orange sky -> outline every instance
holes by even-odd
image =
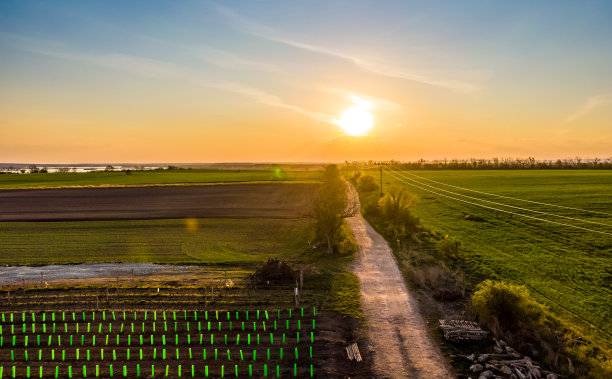
[[[217,3],[133,3],[118,11],[114,4],[14,2],[6,1],[0,7],[0,162],[70,163],[89,162],[160,162],[315,161],[534,156],[539,159],[578,157],[612,157],[612,58],[610,10],[558,2],[453,6],[441,10],[432,5],[399,3],[380,9],[375,2],[354,2],[350,11],[337,4],[310,2],[306,5],[281,2],[274,7],[222,6]],[[355,96],[370,102],[374,128],[365,136],[350,137],[334,122],[353,104]]]

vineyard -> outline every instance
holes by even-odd
[[[20,378],[99,377],[285,377],[315,377],[317,372],[316,354],[318,338],[317,333],[316,307],[282,310],[199,311],[195,310],[169,311],[109,311],[5,312],[1,314],[0,335],[0,377]]]

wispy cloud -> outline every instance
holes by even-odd
[[[603,95],[598,95],[590,97],[586,102],[571,115],[567,118],[566,122],[571,122],[587,114],[597,107],[604,105],[612,104],[612,95],[608,94],[601,94]]]
[[[88,54],[65,52],[43,50],[39,50],[34,52],[53,57],[74,61],[91,65],[104,67],[151,77],[161,77],[165,78],[174,77],[178,77],[186,75],[187,71],[184,67],[170,62],[132,55],[126,54]]]
[[[317,121],[333,124],[334,118],[324,113],[314,112],[299,106],[285,102],[279,97],[256,88],[250,87],[239,83],[229,82],[224,83],[206,84],[207,87],[215,88],[229,92],[244,95],[261,104],[287,109],[309,117]]]
[[[178,80],[191,85],[216,89],[245,96],[261,104],[290,110],[320,122],[334,124],[334,118],[326,114],[312,111],[297,105],[288,103],[278,96],[250,86],[235,82],[212,82],[208,79],[203,77],[196,72],[184,66],[170,62],[132,55],[122,54],[96,54],[78,53],[64,49],[53,49],[54,45],[48,45],[41,41],[31,41],[29,44],[20,43],[18,48],[38,54],[94,66],[109,68],[134,74],[157,78]],[[269,66],[259,66],[251,61],[244,61],[228,53],[214,50],[207,50],[208,57],[215,60],[219,65],[231,61],[235,64],[256,66],[260,68],[273,69]]]
[[[73,51],[66,46],[55,42],[37,39],[16,35],[0,33],[0,37],[3,42],[25,51],[50,57],[84,64],[92,66],[103,67],[150,77],[162,77],[166,78],[171,77],[175,78],[183,76],[187,74],[186,68],[171,62],[133,55],[120,53],[102,54],[83,53]]]
[[[246,18],[225,7],[219,6],[217,10],[240,29],[252,35],[292,47],[338,58],[349,62],[364,70],[374,74],[416,82],[464,93],[469,93],[479,91],[484,87],[482,83],[489,74],[483,71],[476,71],[468,74],[475,79],[469,80],[434,76],[429,73],[413,69],[378,58],[366,57],[325,46],[318,45],[286,37],[279,31]]]
[[[250,59],[239,56],[232,53],[207,46],[199,46],[197,47],[189,47],[188,49],[198,58],[208,63],[227,69],[242,69],[270,72],[279,72],[279,67],[269,63]]]
[[[329,88],[324,88],[320,91],[327,93],[339,95],[351,101],[353,97],[357,97],[367,101],[373,105],[374,110],[379,111],[394,113],[401,112],[405,109],[403,106],[399,104],[386,99],[344,89],[331,87]]]

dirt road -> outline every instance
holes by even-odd
[[[429,335],[426,324],[419,312],[416,300],[408,291],[388,244],[369,224],[359,213],[358,215],[347,220],[360,247],[360,255],[353,268],[354,273],[360,278],[362,306],[368,322],[369,339],[374,351],[374,371],[379,378],[450,378],[454,377],[446,359],[442,355],[439,348]]]

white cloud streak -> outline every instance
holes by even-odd
[[[216,89],[245,96],[260,104],[290,110],[320,122],[334,124],[334,118],[324,113],[315,112],[293,104],[287,103],[277,96],[256,88],[250,87],[240,83],[232,82],[212,83],[204,78],[200,77],[192,70],[180,65],[170,62],[131,55],[121,54],[88,54],[54,50],[50,47],[46,47],[44,41],[40,41],[31,45],[20,43],[18,47],[23,50],[55,58],[71,61],[88,65],[102,67],[144,76],[165,79],[179,80],[188,84],[208,88]],[[235,57],[216,51],[215,56],[217,63],[222,64],[222,60],[233,60],[236,65],[253,65],[253,62],[241,62]]]
[[[227,69],[237,69],[244,70],[242,69],[269,72],[276,72],[280,71],[279,67],[269,63],[244,58],[225,51],[213,48],[209,46],[200,46],[196,47],[189,47],[188,49],[197,57],[203,61]]]
[[[587,114],[597,107],[604,105],[612,104],[612,95],[596,95],[588,98],[586,102],[571,115],[567,118],[566,122],[571,122]]]
[[[357,92],[339,88],[335,88],[326,88],[322,89],[322,92],[339,95],[351,101],[352,96],[356,96],[371,103],[373,106],[374,110],[379,111],[393,113],[398,113],[403,111],[404,107],[399,104],[383,98],[372,96]]]
[[[225,7],[219,6],[218,11],[240,29],[252,35],[289,46],[341,59],[349,62],[360,68],[373,74],[416,82],[463,93],[472,93],[480,90],[484,87],[481,83],[489,74],[482,71],[469,74],[477,79],[472,81],[459,79],[439,77],[380,59],[367,58],[328,47],[316,45],[283,36],[281,32],[267,26],[256,23],[240,15]]]
[[[214,88],[246,96],[260,104],[287,109],[309,117],[317,121],[334,124],[334,120],[331,116],[321,113],[311,111],[296,105],[286,103],[279,97],[261,90],[238,83],[231,82],[210,84],[205,85],[210,88]]]

